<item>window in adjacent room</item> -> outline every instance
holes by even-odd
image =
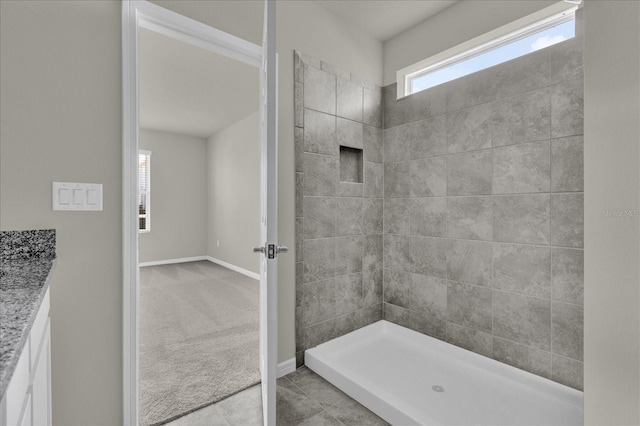
[[[406,96],[456,79],[516,58],[575,37],[575,12],[577,6],[562,2],[484,35],[399,71],[398,76],[398,97]]]
[[[151,151],[141,150],[139,151],[138,174],[139,185],[138,192],[139,218],[139,232],[150,232],[150,165]]]

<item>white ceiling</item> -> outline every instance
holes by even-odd
[[[259,80],[258,68],[240,62],[176,40],[145,29],[140,29],[140,127],[206,138],[258,110]]]
[[[336,0],[314,0],[319,4],[344,20],[354,25],[365,33],[382,42],[386,41],[425,20],[435,15],[458,1],[458,0]]]

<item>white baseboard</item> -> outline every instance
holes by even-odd
[[[277,378],[279,378],[295,371],[296,369],[296,361],[295,357],[293,357],[277,365],[277,373],[276,371]]]
[[[152,266],[172,264],[190,262],[196,261],[209,260],[208,256],[194,256],[196,257],[181,258],[173,259],[169,259],[157,261],[143,262],[138,265],[140,267]]]
[[[231,264],[221,260],[214,258],[210,256],[206,256],[205,259],[217,264],[225,267],[239,273],[254,279],[259,280],[260,276],[259,274],[245,269]]]

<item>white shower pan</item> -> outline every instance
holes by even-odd
[[[565,386],[386,321],[380,321],[305,351],[305,362],[307,366],[379,416],[394,425],[583,425],[583,393]]]

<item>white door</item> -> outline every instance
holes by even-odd
[[[260,361],[262,384],[263,415],[264,425],[276,425],[276,379],[277,357],[277,257],[280,252],[286,252],[286,248],[277,245],[277,58],[275,48],[275,0],[265,0],[263,36],[263,52],[261,74],[261,103],[260,107],[261,119],[261,145],[262,149],[261,180],[262,185],[261,192],[261,246],[253,250],[260,252],[261,259],[260,276]]]

